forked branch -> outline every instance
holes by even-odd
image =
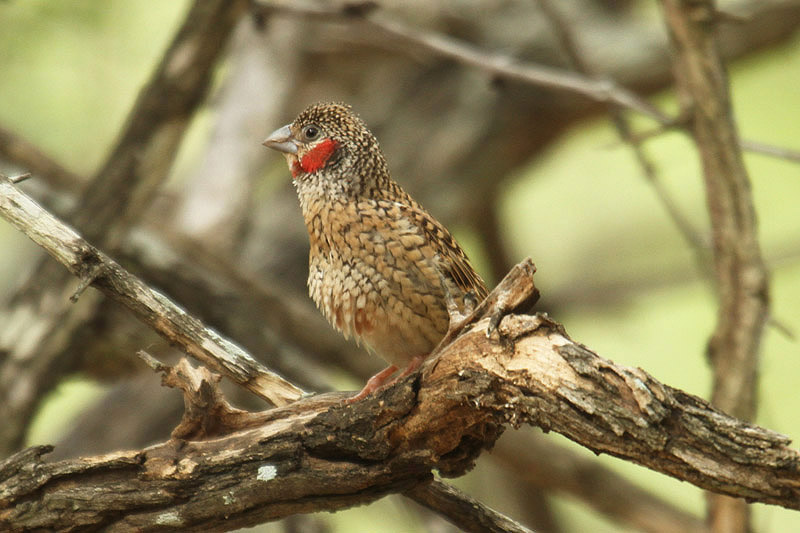
[[[444,476],[462,476],[507,427],[529,424],[560,433],[598,453],[608,453],[712,491],[800,510],[800,456],[786,437],[721,413],[706,401],[656,381],[643,370],[616,365],[570,339],[561,326],[545,316],[520,314],[535,293],[530,260],[515,267],[492,294],[473,323],[416,374],[356,404],[344,405],[342,392],[316,396],[256,414],[226,408],[216,390],[216,378],[186,379],[185,395],[199,397],[206,410],[190,409],[179,433],[169,441],[141,450],[56,462],[45,461],[48,446],[27,450],[0,464],[0,526],[13,530],[54,529],[84,525],[118,531],[145,531],[160,528],[188,531],[225,530],[244,527],[298,513],[338,509],[369,502],[389,493],[405,492],[430,481],[435,468]],[[0,179],[0,207],[3,215],[22,228],[20,210],[31,207],[7,179]],[[121,285],[115,279],[122,271],[118,266],[100,274],[92,283],[111,296]],[[50,219],[55,237],[74,244],[76,236]],[[24,229],[38,241],[42,240],[40,224]],[[163,319],[154,308],[154,322]]]

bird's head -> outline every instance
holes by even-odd
[[[284,154],[295,182],[299,182],[321,176],[327,181],[338,180],[337,187],[362,189],[374,184],[367,183],[388,175],[384,159],[377,142],[362,120],[347,105],[334,103],[320,103],[307,107],[292,123],[278,129],[268,136],[263,144]]]

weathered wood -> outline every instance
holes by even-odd
[[[277,405],[282,405],[299,397],[304,392],[268,369],[234,343],[208,328],[164,295],[152,289],[86,241],[74,230],[49,213],[19,190],[6,177],[0,177],[0,214],[43,248],[74,275],[81,279],[80,291],[91,285],[127,307],[143,322],[156,331],[171,343],[179,346],[187,353],[263,398]]]
[[[102,527],[110,531],[156,530],[223,531],[303,512],[337,509],[370,502],[390,492],[403,492],[431,479],[431,470],[455,477],[469,470],[482,450],[490,447],[506,427],[530,424],[560,433],[598,453],[609,453],[719,493],[800,509],[800,454],[789,446],[788,438],[720,413],[706,401],[657,382],[644,371],[614,364],[569,339],[561,326],[546,317],[514,314],[502,318],[495,334],[487,338],[487,316],[423,366],[422,372],[356,404],[343,405],[343,392],[305,398],[287,406],[260,413],[236,413],[224,424],[203,423],[208,427],[244,428],[208,438],[206,431],[185,431],[185,440],[174,439],[142,450],[50,463],[41,456],[47,449],[31,449],[8,460],[0,469],[6,476],[0,483],[0,525],[18,532],[33,528]],[[214,378],[185,379],[189,391],[217,387]],[[218,396],[207,392],[194,395],[205,400]],[[211,405],[206,412],[227,414]]]

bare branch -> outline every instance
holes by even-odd
[[[17,184],[22,182],[30,178],[31,177],[31,173],[30,172],[26,172],[26,173],[14,176],[8,177],[9,181],[11,181],[11,183]]]
[[[83,189],[69,220],[89,240],[106,250],[113,252],[130,227],[152,203],[152,199],[164,182],[191,116],[205,96],[213,70],[234,25],[246,8],[246,1],[198,0],[188,9],[186,17],[152,77],[142,89],[115,146],[98,172]],[[95,300],[85,297],[77,304],[70,303],[69,297],[74,291],[74,279],[57,264],[44,257],[32,270],[27,281],[0,312],[0,381],[0,456],[4,456],[19,448],[32,413],[40,400],[61,377],[61,373],[75,368],[76,361],[66,358],[64,348],[94,311]]]
[[[94,282],[98,279],[101,279],[108,273],[106,272],[107,266],[104,265],[103,267],[96,267],[88,273],[82,278],[84,286],[88,286],[89,282]],[[357,19],[358,17],[371,16],[364,10],[367,8],[360,7],[356,4],[350,6],[349,11],[350,12],[345,15],[351,17],[355,16]],[[209,435],[209,433],[205,430],[199,434],[197,433],[190,432],[182,434],[182,438],[192,441],[196,441],[201,439],[205,439],[205,435]],[[179,482],[165,490],[171,490],[175,488],[176,492],[181,492],[186,495],[189,492],[183,492],[183,489],[194,491],[194,487],[190,488],[186,486],[182,485],[181,486]],[[224,429],[223,436],[227,435],[231,432],[236,432],[237,430],[241,430],[245,426],[238,426],[235,424],[231,426]],[[171,509],[163,508],[157,518],[162,518],[166,516],[169,518],[174,518],[175,515],[172,513]],[[501,342],[499,345],[502,348],[491,348],[494,350],[507,350],[511,349],[512,353],[516,348],[512,346],[514,345],[509,346]],[[508,341],[508,336],[504,333],[507,333],[507,328],[503,329],[503,323],[499,323],[501,330],[504,334],[502,339]],[[298,421],[292,417],[288,417],[285,421],[286,425],[290,425]],[[384,415],[384,419],[389,419],[390,415],[391,417],[397,414],[391,411]],[[315,502],[312,495],[312,500],[306,500],[306,505],[313,506]],[[221,479],[217,478],[216,482],[221,483],[228,482],[230,478]],[[178,450],[173,458],[178,460],[182,460]],[[268,424],[272,414],[264,415],[264,420],[267,420]],[[215,527],[226,528],[228,524],[223,525],[221,524],[214,524]],[[2,480],[5,476],[2,469],[0,469],[0,480]],[[251,448],[254,448],[260,445],[260,443],[251,443]],[[503,407],[499,403],[495,406],[498,411]],[[504,314],[500,313],[495,315],[499,320]],[[591,400],[586,400],[583,405],[587,405],[591,403]],[[356,438],[360,438],[362,434],[359,434],[354,438],[351,433],[351,439]],[[30,454],[26,457],[31,460],[35,454],[31,455]],[[359,475],[357,471],[354,471],[351,475],[357,476]],[[212,470],[217,467],[219,463],[209,468]],[[0,508],[2,508],[3,502],[1,497],[0,500]],[[213,379],[203,381],[209,383],[213,382]],[[174,443],[178,441],[172,441],[175,448],[179,447]],[[213,504],[213,496],[208,496]],[[197,526],[198,529],[201,528],[205,529],[205,526]],[[433,370],[430,371],[433,372],[438,369],[435,366]],[[593,411],[588,414],[593,415],[596,413]],[[152,523],[142,522],[144,525],[150,524]],[[472,434],[468,438],[475,438]],[[329,449],[325,448],[325,453],[327,453]],[[321,398],[321,401],[326,401],[325,398]],[[259,428],[261,423],[261,419],[259,419]],[[305,456],[300,455],[301,459],[305,457]],[[459,464],[459,468],[464,465]],[[796,481],[793,477],[792,482]],[[222,512],[226,511],[228,509],[224,509]],[[570,401],[574,400],[574,398],[571,398]],[[452,458],[451,455],[448,459],[448,460]],[[795,497],[796,493],[791,496]],[[337,426],[335,427],[339,428],[342,426]],[[446,455],[450,455],[448,451]],[[50,485],[51,488],[55,485]],[[236,512],[239,512],[235,510],[234,517]],[[506,321],[511,320],[507,318]],[[490,439],[487,439],[487,443]],[[180,464],[179,462],[174,464]],[[55,480],[54,483],[58,483]],[[374,494],[372,497],[376,497]],[[297,509],[301,509],[298,506]],[[164,509],[168,509],[165,512]],[[553,328],[556,330],[558,328]],[[479,405],[478,407],[483,407]],[[208,466],[207,464],[203,466]],[[2,494],[0,492],[0,497]],[[323,506],[322,508],[327,508]],[[433,461],[430,462],[433,464]],[[191,514],[191,511],[188,513]],[[547,323],[551,325],[553,324]],[[177,512],[181,512],[182,510]],[[384,471],[385,474],[385,468]],[[108,497],[111,498],[111,496]]]
[[[771,156],[795,162],[800,162],[800,150],[793,150],[788,148],[780,147],[756,141],[742,139],[740,143],[741,148],[750,152]]]
[[[454,487],[437,480],[434,480],[427,484],[421,484],[406,492],[405,494],[420,504],[444,516],[463,531],[470,533],[533,533],[530,529],[489,508],[480,502],[470,497]]]
[[[167,290],[170,295],[193,312],[201,313],[202,318],[245,347],[283,375],[311,390],[329,390],[326,368],[334,361],[355,375],[367,377],[371,371],[363,366],[369,360],[348,347],[342,337],[330,329],[315,309],[310,309],[280,291],[276,284],[257,282],[234,270],[236,265],[226,265],[223,257],[210,257],[197,245],[170,243],[153,234],[137,232],[122,250],[121,261],[135,272],[143,272],[146,280]],[[646,491],[627,482],[617,474],[576,455],[564,457],[566,450],[549,439],[526,439],[521,449],[532,452],[512,454],[518,462],[507,467],[510,472],[531,475],[544,485],[543,491],[562,490],[586,502],[611,518],[652,533],[703,532],[702,523],[674,506],[653,496],[647,497]],[[271,335],[254,334],[250,321],[235,318],[259,316],[259,329],[286,336],[275,342]],[[77,444],[91,430],[80,423],[71,429]],[[83,448],[78,447],[67,453],[59,446],[61,457],[78,455]],[[493,459],[503,452],[507,437],[494,448]],[[108,450],[132,445],[123,441],[105,446]],[[136,421],[143,427],[152,429],[155,421]],[[552,469],[566,462],[573,468],[568,471]],[[96,415],[88,414],[86,423],[96,424]],[[628,505],[622,502],[639,502],[642,506]],[[127,349],[135,351],[139,346],[131,345]],[[127,336],[110,334],[113,339]],[[315,370],[306,371],[309,364]],[[587,476],[593,483],[586,484]],[[303,332],[314,331],[312,336]],[[165,427],[162,434],[169,434]]]
[[[654,166],[644,151],[642,144],[631,131],[631,126],[619,107],[610,107],[611,118],[620,139],[631,148],[642,172],[648,183],[652,186],[657,198],[665,209],[668,215],[684,239],[693,251],[695,262],[699,272],[707,277],[711,277],[710,259],[708,248],[704,240],[692,226],[688,219],[680,210],[677,203],[672,197],[664,186]],[[585,75],[596,78],[590,66],[584,59],[580,51],[580,47],[568,24],[556,7],[550,0],[538,0],[541,8],[550,21],[562,48],[577,71]]]
[[[333,393],[304,399],[263,413],[236,413],[242,429],[207,440],[173,440],[141,450],[59,462],[45,462],[41,456],[48,448],[31,449],[10,459],[0,467],[0,525],[19,530],[88,525],[118,531],[166,529],[187,531],[235,529],[302,512],[339,509],[368,502],[392,492],[404,492],[430,480],[432,468],[447,476],[458,476],[470,469],[483,449],[492,445],[507,425],[530,424],[557,431],[598,453],[606,452],[711,490],[795,509],[800,508],[800,453],[788,447],[790,439],[723,414],[703,400],[657,382],[644,371],[613,364],[566,337],[561,326],[543,316],[511,314],[500,320],[496,334],[486,337],[491,318],[506,307],[500,304],[433,359],[426,361],[421,372],[354,404],[343,405],[344,394]],[[525,302],[532,296],[531,263],[522,263],[499,286],[494,301]],[[215,379],[200,374],[177,380],[186,392],[215,386]],[[196,397],[210,399],[210,412],[216,414],[219,395],[211,391]],[[211,419],[195,427],[218,427]]]
[[[304,392],[269,370],[232,342],[206,327],[165,296],[150,288],[111,259],[88,243],[72,229],[65,225],[20,191],[6,178],[0,178],[0,214],[44,249],[71,272],[85,282],[84,286],[92,285],[108,296],[126,306],[144,323],[200,361],[263,398],[278,406],[298,398]]]
[[[352,10],[352,4],[335,5],[286,0],[257,0],[257,5],[266,10],[331,21],[360,23],[407,47],[419,49],[474,67],[495,78],[518,81],[542,87],[572,92],[599,102],[634,110],[660,123],[669,122],[670,117],[648,102],[610,80],[596,80],[566,70],[520,61],[509,55],[487,52],[471,44],[446,35],[409,26],[382,14],[379,9],[368,9]]]
[[[714,373],[712,402],[723,410],[745,420],[753,419],[756,409],[758,355],[764,327],[768,317],[768,276],[759,247],[750,181],[744,164],[730,102],[726,72],[718,52],[715,32],[716,14],[714,1],[696,1],[689,3],[676,0],[661,0],[675,53],[675,74],[682,106],[690,120],[690,128],[701,157],[707,194],[706,198],[711,221],[718,304],[717,325],[707,347]],[[713,496],[709,500],[709,514],[712,531],[746,531],[750,530],[747,507],[741,502]]]
[[[11,476],[0,484],[0,502],[11,506],[3,516],[15,530],[30,526],[60,528],[62,519],[78,525],[84,520],[123,530],[150,530],[170,516],[169,525],[185,530],[240,527],[298,512],[339,508],[369,501],[389,492],[404,491],[429,478],[432,467],[447,475],[460,475],[470,468],[481,449],[492,444],[506,424],[528,423],[554,429],[594,450],[620,456],[703,487],[755,500],[797,507],[798,453],[790,449],[786,438],[723,415],[702,400],[659,384],[644,372],[612,364],[568,339],[559,325],[543,317],[513,315],[497,319],[536,297],[529,261],[515,268],[478,309],[474,319],[487,316],[424,365],[419,386],[411,386],[415,376],[356,405],[340,405],[341,395],[320,396],[264,413],[230,412],[214,389],[216,380],[205,375],[172,378],[193,398],[189,403],[209,407],[190,410],[180,435],[184,438],[208,437],[210,430],[243,428],[227,436],[177,445],[173,441],[139,452],[55,463],[41,463],[40,452],[13,457],[1,470]],[[6,180],[0,190],[11,206],[27,203]],[[109,512],[107,499],[121,492],[139,494]],[[67,486],[70,498],[81,502],[68,517],[59,506]],[[40,496],[25,506],[13,505],[32,489]],[[261,485],[279,477],[282,482],[272,490]],[[89,490],[94,498],[76,497],[74,490]],[[23,468],[21,461],[36,461],[36,468]],[[180,494],[200,495],[187,502]],[[498,334],[486,337],[494,323]],[[95,282],[105,286],[103,273]]]
[[[302,0],[256,0],[256,6],[267,12],[279,12],[332,22],[342,22],[362,25],[383,35],[389,40],[399,42],[404,51],[419,49],[473,67],[497,79],[516,81],[540,87],[569,92],[618,108],[632,110],[652,119],[661,125],[672,126],[681,124],[644,99],[610,79],[597,79],[569,71],[519,60],[512,56],[500,53],[488,52],[465,41],[432,31],[412,27],[383,14],[373,2],[330,4],[313,3]],[[778,147],[768,151],[765,144],[742,140],[742,146],[748,149],[755,148],[758,152],[779,157],[790,154],[789,160],[795,159],[790,155],[797,151]]]

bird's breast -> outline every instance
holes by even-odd
[[[310,239],[309,291],[312,298],[331,324],[345,335],[364,342],[390,362],[399,363],[418,355],[425,355],[438,341],[447,329],[449,320],[433,251],[427,249],[424,237],[407,224],[406,220],[396,218],[384,208],[367,202],[344,204],[329,204],[311,214],[307,221]]]

